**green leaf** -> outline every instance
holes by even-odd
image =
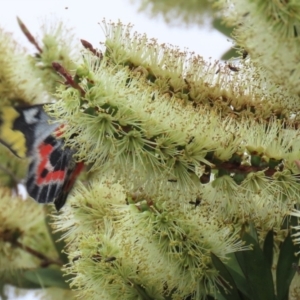
[[[274,241],[273,234],[273,230],[270,230],[266,236],[263,247],[263,251],[265,259],[270,269],[272,268],[273,258],[273,245]]]
[[[24,278],[34,283],[38,284],[42,287],[56,287],[65,289],[69,289],[69,285],[64,281],[66,280],[63,276],[63,275],[62,271],[58,269],[44,268],[40,268],[38,269],[26,271],[24,273]]]
[[[245,278],[241,275],[228,267],[228,271],[229,271],[236,284],[237,288],[240,293],[241,294],[245,296],[245,297],[241,299],[251,299],[251,292],[249,291],[249,287],[247,282]]]
[[[281,245],[280,250],[277,266],[276,272],[277,292],[277,296],[278,300],[287,299],[288,291],[289,291],[289,287],[294,276],[296,271],[292,266],[294,264],[298,265],[299,257],[295,257],[295,252],[299,251],[299,245],[294,245],[291,236],[289,234]]]
[[[225,25],[223,21],[223,19],[219,18],[215,18],[212,23],[212,27],[214,28],[226,36],[231,38],[232,36],[232,32],[234,27],[230,27]]]
[[[224,285],[225,286],[219,285],[219,289],[224,299],[233,300],[241,300],[241,299],[238,292],[237,287],[230,273],[226,267],[223,263],[215,254],[211,253],[211,256],[212,262],[215,267],[219,272],[219,274],[221,277],[220,279]]]
[[[49,216],[50,210],[49,210],[45,220],[49,234],[55,247],[60,259],[63,264],[65,264],[69,263],[69,260],[67,255],[64,251],[66,245],[65,241],[61,238],[62,233],[60,232],[54,232],[50,225],[51,221],[51,217]]]
[[[154,298],[151,298],[147,293],[145,288],[140,285],[139,285],[135,283],[133,283],[133,286],[141,297],[141,299],[146,300],[154,300]]]
[[[267,262],[265,259],[263,251],[260,249],[258,241],[252,236],[248,232],[244,232],[242,238],[246,243],[246,245],[252,245],[253,250],[248,251],[244,251],[235,253],[238,261],[246,279],[250,294],[250,299],[261,300],[275,300],[274,290],[274,286],[271,271]],[[252,234],[254,232],[249,232]]]
[[[231,48],[225,52],[221,57],[222,60],[229,60],[233,58],[239,58],[240,56],[240,55],[236,50],[236,49]]]
[[[209,299],[207,295],[205,300],[216,300],[214,299],[221,300],[226,300],[226,299],[223,295],[218,293],[218,294],[215,295],[215,297],[208,296],[210,297]]]
[[[250,298],[251,294],[250,290],[249,292],[249,287],[241,269],[238,262],[236,257],[234,253],[232,253],[227,256],[230,258],[230,259],[227,265],[226,266],[236,284],[238,290],[244,295],[248,298]]]
[[[258,244],[259,241],[256,229],[253,223],[250,223],[247,228],[246,231],[255,241]]]
[[[5,292],[5,282],[0,281],[0,299],[4,300],[8,300],[8,298]]]
[[[27,270],[21,269],[13,269],[15,270],[1,272],[0,275],[0,284],[9,284],[16,287],[20,288],[29,289],[39,289],[41,288],[40,284],[33,283],[33,282],[25,278],[24,277],[24,272]]]
[[[281,230],[282,229],[290,230],[291,226],[297,226],[298,224],[298,218],[294,216],[286,216],[283,221],[281,226]]]

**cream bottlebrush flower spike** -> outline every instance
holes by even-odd
[[[31,61],[33,69],[36,73],[35,72],[35,76],[41,80],[45,88],[49,93],[53,94],[59,84],[59,78],[52,68],[52,62],[54,61],[58,62],[63,65],[66,69],[70,70],[74,70],[76,67],[75,61],[77,61],[79,57],[78,56],[79,50],[78,46],[74,42],[74,33],[68,29],[64,26],[62,21],[53,24],[44,25],[42,29],[43,33],[43,37],[41,41],[37,41],[41,44],[42,51],[39,51],[39,54]]]
[[[41,263],[41,258],[31,254],[31,249],[36,249],[41,253],[53,255],[57,256],[48,235],[44,219],[44,208],[35,204],[34,202],[22,200],[21,198],[11,195],[11,191],[5,187],[1,187],[0,191],[1,195],[1,207],[0,218],[1,222],[0,233],[0,277],[7,275],[6,272],[12,272],[16,270],[26,269],[38,267]]]
[[[234,33],[234,37],[239,47],[245,48],[251,57],[251,60],[262,66],[266,71],[268,77],[278,84],[284,86],[289,90],[296,94],[299,90],[298,80],[300,72],[298,55],[299,51],[299,23],[300,7],[298,1],[279,1],[273,0],[267,1],[261,0],[255,1],[241,0],[232,0],[228,1],[218,0],[217,7],[223,9],[223,16],[228,25],[235,27]]]
[[[248,95],[252,93],[252,110],[246,105],[239,108],[231,108],[232,114],[225,117],[218,113],[220,107],[216,98],[214,109],[209,108],[204,98],[199,102],[180,98],[181,93],[177,94],[176,81],[186,85],[197,86],[191,79],[199,77],[199,71],[193,78],[192,70],[200,69],[203,75],[198,88],[199,94],[203,85],[208,101],[211,101],[207,86],[211,87],[212,96],[217,89],[226,102],[225,90],[220,89],[215,80],[222,77],[228,82],[232,76],[224,71],[219,72],[212,78],[212,71],[216,66],[207,66],[202,60],[189,58],[185,65],[183,55],[165,47],[153,49],[144,36],[133,35],[132,42],[126,42],[130,37],[130,32],[120,24],[112,24],[107,29],[108,39],[104,57],[101,63],[96,56],[87,53],[77,73],[81,86],[84,91],[84,103],[80,99],[82,94],[70,89],[61,88],[56,95],[63,100],[50,107],[56,113],[52,115],[70,125],[64,134],[69,145],[78,148],[77,158],[93,163],[93,170],[100,169],[104,173],[107,168],[115,170],[118,178],[125,178],[136,186],[155,191],[163,190],[165,186],[193,195],[202,189],[197,177],[204,183],[203,176],[212,171],[217,178],[228,174],[238,186],[248,176],[247,182],[253,181],[252,185],[242,186],[241,190],[249,189],[255,193],[264,188],[251,173],[262,172],[260,176],[266,177],[265,181],[284,169],[283,160],[288,158],[297,150],[293,145],[297,143],[297,139],[287,142],[284,137],[287,131],[281,121],[275,121],[271,99],[270,86],[260,78],[255,81],[253,89],[248,88]],[[264,99],[268,95],[269,113],[262,120],[261,110],[256,108],[262,105],[259,99]],[[239,100],[243,95],[236,92],[238,84],[235,89],[231,90],[230,98]],[[145,69],[148,62],[146,73],[135,73],[139,70]],[[253,117],[259,118],[260,122],[255,123]],[[274,129],[265,131],[265,125]],[[173,91],[170,98],[167,88]],[[246,68],[245,72],[251,73],[252,69]],[[80,111],[77,104],[82,102]],[[265,145],[262,138],[269,142]],[[185,74],[190,80],[184,80]],[[184,92],[189,96],[189,89]],[[287,180],[293,177],[283,177]],[[271,181],[273,185],[276,180]]]
[[[164,296],[171,292],[173,299],[185,297],[193,290],[198,298],[214,290],[218,281],[218,274],[211,266],[210,251],[226,260],[229,253],[246,249],[238,239],[238,231],[231,225],[226,225],[221,221],[215,218],[216,214],[209,205],[205,205],[199,209],[194,209],[189,203],[176,203],[170,199],[146,199],[141,195],[131,194],[140,198],[138,204],[133,202],[133,198],[125,194],[125,189],[112,178],[107,177],[101,180],[94,180],[88,188],[79,183],[74,195],[70,200],[70,204],[56,220],[56,226],[65,232],[65,236],[70,246],[69,250],[72,262],[65,270],[70,274],[77,274],[72,280],[71,286],[79,286],[79,295],[95,299],[116,299],[123,297],[127,299],[147,294],[152,299],[163,299]],[[125,199],[132,204],[125,205]],[[113,278],[113,284],[110,283]]]
[[[199,59],[189,59],[186,70],[182,54],[178,57],[164,46],[151,53],[151,42],[148,48],[146,38],[135,35],[132,43],[124,41],[130,39],[127,29],[120,24],[109,26],[107,46],[102,56],[85,53],[75,76],[79,86],[61,87],[55,95],[62,100],[48,107],[50,114],[67,125],[63,134],[67,144],[78,149],[77,159],[93,163],[91,176],[96,182],[89,188],[79,188],[66,211],[64,221],[57,220],[57,227],[67,232],[65,236],[76,244],[69,248],[74,261],[68,271],[76,274],[73,285],[82,286],[81,295],[93,297],[120,298],[119,290],[126,290],[126,295],[142,295],[141,286],[156,299],[164,288],[155,281],[158,276],[160,282],[169,278],[168,286],[177,288],[176,293],[181,297],[187,295],[188,282],[200,297],[213,291],[218,280],[214,268],[210,268],[210,250],[226,260],[222,253],[229,253],[244,249],[236,238],[235,228],[246,222],[252,222],[260,227],[262,235],[272,227],[279,228],[282,219],[297,200],[278,196],[299,194],[299,189],[295,184],[295,173],[285,166],[285,161],[297,154],[298,135],[289,142],[284,133],[291,135],[289,124],[279,120],[280,115],[274,114],[271,99],[271,85],[260,76],[256,82],[262,85],[248,88],[246,96],[251,95],[252,111],[250,105],[230,108],[230,102],[225,105],[233,113],[227,116],[218,111],[224,105],[222,99],[241,101],[242,93],[232,81],[243,77],[234,76],[225,68],[217,72],[216,65],[208,66]],[[191,212],[195,207],[188,205],[200,197],[201,209]],[[269,104],[268,114],[262,115],[261,100]],[[200,69],[204,77],[200,80],[200,71],[194,77],[191,71]],[[116,285],[108,285],[107,278],[114,278]],[[203,87],[206,97],[196,97]],[[225,85],[232,85],[232,90],[226,94]],[[97,277],[105,288],[99,291]],[[216,103],[211,107],[212,100],[209,96],[218,94],[214,99]],[[226,83],[221,90],[218,86],[217,81]],[[189,88],[193,91],[192,95],[201,102],[190,98]],[[166,273],[172,267],[175,277]],[[137,191],[141,191],[142,197],[134,197]],[[123,204],[124,198],[130,203],[129,207]],[[86,276],[82,275],[86,269],[90,270]],[[105,175],[109,180],[99,180]],[[188,73],[190,80],[183,80]],[[135,276],[137,269],[141,277]]]
[[[141,74],[153,88],[155,92],[172,96],[172,99],[177,99],[195,105],[213,107],[224,117],[230,116],[237,118],[244,116],[253,116],[262,118],[266,120],[274,115],[281,119],[289,119],[292,111],[298,120],[299,101],[296,95],[291,94],[290,90],[272,81],[266,74],[266,70],[251,60],[241,61],[238,73],[231,70],[227,64],[223,66],[216,62],[206,63],[202,57],[186,51],[182,52],[178,48],[165,45],[160,45],[153,39],[148,41],[145,35],[141,35],[136,32],[132,33],[131,26],[125,26],[118,24],[109,25],[104,22],[104,27],[107,37],[105,44],[106,48],[106,54],[114,64],[128,66],[134,74]],[[249,84],[250,79],[252,84]]]
[[[33,71],[31,68],[30,63],[28,58],[23,59],[26,53],[19,45],[18,46],[10,34],[6,33],[3,29],[0,28],[0,60],[1,68],[0,83],[1,103],[2,105],[14,102],[10,99],[31,99],[27,101],[32,101],[38,97],[45,95],[42,86],[34,76]]]
[[[31,56],[15,42],[12,36],[0,29],[0,55],[1,73],[0,90],[2,102],[6,101],[6,104],[14,104],[14,102],[23,104],[47,102],[53,101],[53,96],[50,96],[59,84],[57,79],[60,79],[52,68],[52,61],[58,61],[70,69],[74,69],[75,65],[73,61],[76,60],[75,50],[76,48],[71,42],[70,31],[66,31],[60,22],[57,26],[44,27],[44,37],[42,42],[36,41],[21,20],[18,17],[18,22],[22,30],[30,42],[34,43],[39,53],[34,57]]]

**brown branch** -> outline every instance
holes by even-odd
[[[92,44],[85,40],[81,39],[80,42],[81,40],[82,45],[96,56],[100,59],[104,58],[103,57],[102,53],[94,48],[93,48]]]
[[[0,170],[1,170],[5,173],[12,178],[15,184],[16,186],[18,182],[19,183],[20,180],[14,175],[11,171],[0,164]]]
[[[64,264],[59,260],[50,258],[39,252],[35,250],[28,246],[24,245],[20,242],[16,240],[16,241],[12,244],[20,248],[30,254],[42,260],[41,265],[41,267],[47,267],[52,264],[59,265],[57,266],[61,266]]]
[[[57,72],[66,79],[66,83],[68,84],[79,91],[81,94],[81,96],[83,96],[85,95],[85,91],[80,87],[78,83],[74,81],[72,77],[64,68],[61,64],[57,62],[53,62],[52,65],[52,66],[55,70]]]
[[[19,25],[21,30],[27,38],[29,42],[33,44],[39,52],[40,53],[44,52],[41,50],[43,49],[41,49],[33,36],[22,21],[21,20],[18,16],[17,19],[17,21]]]
[[[222,163],[215,165],[213,169],[217,169],[217,170],[221,169],[226,170],[232,173],[244,174],[247,175],[250,173],[255,173],[260,171],[264,171],[264,174],[269,177],[272,177],[278,170],[275,168],[268,167],[264,166],[238,165],[234,163],[228,162],[222,162]]]
[[[18,241],[18,239],[21,235],[21,231],[17,230],[14,232],[9,231],[11,230],[7,230],[1,233],[0,232],[0,236],[4,242],[9,242],[12,246],[17,247],[21,249],[35,257],[40,259],[41,261],[41,267],[47,267],[52,264],[59,265],[57,266],[61,266],[64,264],[58,259],[53,259],[48,257],[42,253],[30,247],[25,245]]]

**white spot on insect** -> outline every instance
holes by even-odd
[[[24,110],[23,112],[24,118],[27,124],[33,124],[37,122],[39,120],[36,116],[39,110],[37,107],[33,107],[35,108],[32,108],[28,110]]]
[[[18,196],[20,196],[22,200],[26,200],[28,196],[28,194],[25,186],[23,185],[25,184],[20,183],[18,184],[17,185],[17,191],[16,191]]]

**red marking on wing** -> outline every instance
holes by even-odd
[[[75,181],[77,177],[80,173],[82,170],[84,166],[84,163],[82,162],[78,162],[74,167],[74,169],[70,172],[65,180],[65,182],[62,190],[54,201],[55,206],[58,212],[62,207],[63,207],[65,203],[69,193],[72,188]]]
[[[49,144],[42,143],[38,148],[38,152],[40,157],[40,161],[37,168],[37,173],[38,175],[37,180],[37,184],[40,185],[46,184],[50,183],[54,181],[63,181],[65,177],[65,170],[61,170],[53,171],[49,170],[49,156],[52,152],[53,150],[53,146]],[[46,168],[50,172],[44,177],[41,176],[42,173]]]
[[[77,163],[75,168],[71,175],[70,176],[69,180],[65,187],[65,191],[69,191],[72,187],[76,179],[83,169],[84,167],[84,163],[82,162],[78,162],[80,163]]]
[[[55,131],[54,133],[56,137],[60,137],[64,132],[64,129],[65,125],[63,124],[61,124]]]

